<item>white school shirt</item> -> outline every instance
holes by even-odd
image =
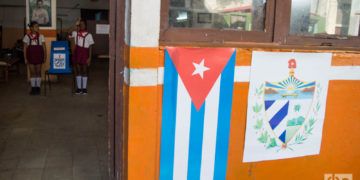
[[[74,38],[76,45],[81,46],[79,47],[83,47],[83,43],[85,48],[88,48],[95,43],[94,42],[92,35],[88,32],[84,32],[83,36],[84,35],[87,33],[89,34],[85,37],[85,44],[84,42],[84,38],[80,36],[79,37],[78,39],[77,36],[77,32],[75,31],[73,31],[71,36],[70,37],[70,38]]]
[[[23,42],[28,45],[30,45],[30,39],[28,34],[26,34],[23,39]],[[45,39],[43,35],[41,33],[39,36],[39,45],[42,45],[45,41]],[[37,41],[33,41],[35,40],[31,41],[31,45],[38,45]]]

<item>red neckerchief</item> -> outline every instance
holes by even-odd
[[[35,34],[31,33],[29,33],[29,38],[32,40],[37,40],[39,37],[39,33],[36,32]],[[34,35],[36,36],[33,36]]]
[[[79,33],[77,33],[79,37],[85,38],[87,34],[87,31],[81,30],[79,31],[77,32]]]
[[[85,47],[85,39],[86,37],[89,33],[87,31],[83,30],[79,30],[77,33],[77,37],[75,43],[77,46],[78,44],[80,36],[83,40],[83,44],[82,47]]]

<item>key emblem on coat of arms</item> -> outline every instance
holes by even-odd
[[[265,81],[260,87],[256,88],[257,103],[252,107],[257,121],[254,127],[257,132],[258,136],[257,140],[264,145],[264,147],[268,149],[278,147],[279,150],[284,149],[288,149],[293,150],[294,145],[299,145],[304,143],[311,135],[316,122],[317,115],[321,105],[319,101],[319,95],[322,89],[320,84],[315,81],[306,82],[296,77],[295,71],[297,64],[295,59],[288,60],[289,76],[280,81],[274,82]]]

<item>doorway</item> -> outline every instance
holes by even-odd
[[[123,76],[119,73],[123,70],[123,42],[124,32],[123,27],[124,2],[118,2],[114,0],[97,0],[88,2],[108,1],[107,18],[103,19],[103,8],[100,12],[95,12],[95,19],[88,22],[91,27],[89,29],[94,36],[95,42],[99,42],[100,48],[96,48],[89,75],[89,93],[85,96],[76,96],[71,94],[72,77],[60,76],[58,82],[53,83],[52,89],[47,96],[29,96],[27,92],[28,88],[25,64],[22,64],[20,75],[10,74],[8,83],[0,83],[0,142],[0,179],[12,178],[25,179],[29,178],[38,179],[119,179],[125,176],[123,163],[125,158],[121,152],[123,148],[122,95]],[[58,40],[63,40],[68,24],[75,23],[68,18],[78,12],[78,17],[83,16],[81,11],[85,12],[92,8],[87,5],[70,1],[58,1],[57,20],[58,28],[56,32]],[[104,41],[104,35],[97,37],[97,25],[105,25],[110,24],[110,38]],[[5,7],[9,12],[15,9],[20,12],[25,12],[25,4],[11,4],[16,2],[9,0]],[[19,26],[24,27],[23,20]],[[23,38],[22,34],[17,38]]]

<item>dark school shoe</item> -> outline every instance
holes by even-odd
[[[36,88],[35,87],[31,87],[31,90],[29,94],[32,95],[36,95]]]
[[[82,94],[82,90],[80,89],[76,89],[75,94],[78,95]]]
[[[86,95],[88,93],[87,89],[82,89],[82,95]]]
[[[41,88],[39,87],[37,87],[37,95],[41,95]]]

